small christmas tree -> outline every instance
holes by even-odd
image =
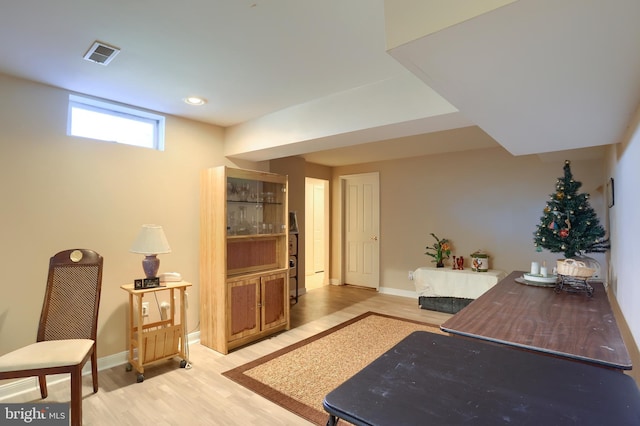
[[[574,180],[570,168],[570,161],[566,160],[564,167],[564,177],[558,178],[556,185],[556,192],[550,195],[550,200],[543,209],[544,213],[534,235],[534,243],[537,251],[542,251],[542,247],[553,252],[563,252],[565,257],[569,258],[587,253],[598,252],[606,252],[610,247],[608,238],[604,239],[605,231],[601,225],[595,212],[588,202],[589,194],[585,193],[577,194],[582,183]]]

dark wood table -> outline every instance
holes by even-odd
[[[356,425],[502,425],[636,425],[640,424],[640,392],[633,378],[617,371],[484,342],[476,339],[463,339],[419,331],[413,333],[326,396],[323,405],[329,416],[328,425],[335,425],[338,417]]]
[[[521,284],[514,280],[522,276],[523,272],[516,270],[461,311],[442,324],[441,329],[452,334],[476,338],[583,361],[617,369],[628,370],[632,368],[631,360],[619,330],[603,284],[598,282],[591,283],[594,289],[592,298],[583,293],[555,292],[553,287],[540,287]]]

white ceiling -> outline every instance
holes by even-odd
[[[610,144],[620,140],[640,100],[640,0],[520,0],[406,44],[390,53],[421,77],[426,83],[459,109],[468,118],[479,125],[514,155],[520,155]]]
[[[226,127],[235,135],[233,156],[262,160],[297,154],[319,164],[336,165],[495,146],[497,141],[515,155],[555,151],[616,143],[640,98],[640,3],[636,0],[524,0],[438,32],[391,52],[398,60],[385,51],[384,0],[251,0],[152,0],[58,0],[54,1],[24,0],[3,3],[0,13],[0,72],[78,92]],[[294,122],[304,128],[291,140],[276,141],[276,147],[256,146],[253,140],[265,132],[261,126],[294,111],[300,116],[301,109],[327,119]],[[95,39],[121,48],[120,54],[106,67],[81,59]],[[335,99],[349,99],[344,105],[358,105],[353,119],[347,109],[346,115],[354,124],[351,128],[335,126]],[[181,101],[192,94],[208,98],[206,106],[192,108]],[[523,130],[545,127],[544,140],[522,139]],[[598,135],[584,140],[570,132],[578,126],[583,134]],[[393,96],[383,96],[389,88],[397,88]],[[426,80],[438,93],[425,86]],[[435,104],[443,113],[434,112]]]

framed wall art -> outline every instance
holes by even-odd
[[[615,202],[614,178],[612,177],[607,181],[606,188],[606,193],[607,205],[610,209],[614,206]]]

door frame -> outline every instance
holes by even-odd
[[[345,199],[346,195],[345,186],[348,179],[363,177],[371,177],[375,176],[378,182],[378,202],[379,206],[378,213],[378,245],[380,244],[380,179],[380,173],[376,171],[374,172],[359,173],[339,176],[339,223],[340,229],[338,234],[340,238],[339,246],[340,272],[340,282],[335,284],[345,284],[346,269],[344,252],[346,252],[346,228],[345,224],[346,214]],[[375,288],[378,292],[380,289],[380,248],[378,247],[378,256],[377,260],[378,276],[378,281]]]

